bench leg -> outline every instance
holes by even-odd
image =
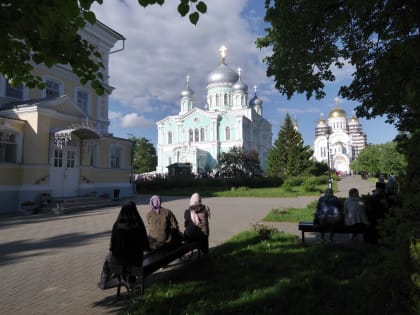
[[[301,235],[302,240],[302,244],[306,243],[305,242],[305,240],[304,231],[302,231],[301,233],[302,237]]]

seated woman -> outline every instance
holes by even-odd
[[[182,234],[179,229],[178,221],[172,211],[161,206],[161,198],[157,195],[153,195],[150,199],[149,203],[150,207],[150,211],[147,213],[148,235],[151,250],[155,250],[160,248],[169,246],[180,243],[182,240]]]
[[[360,200],[359,195],[359,191],[355,188],[349,189],[349,197],[344,203],[344,221],[345,225],[350,226],[360,226],[358,225],[366,226],[370,223],[367,217],[364,203]],[[357,234],[353,233],[350,238],[353,240],[356,238]]]
[[[123,205],[117,218],[112,228],[110,247],[110,252],[106,258],[101,275],[101,282],[97,285],[102,289],[110,288],[116,285],[116,275],[119,274],[123,276],[124,280],[128,283],[130,288],[135,288],[136,273],[130,273],[129,270],[137,269],[141,275],[143,260],[143,252],[149,250],[149,244],[145,227],[143,221],[140,216],[134,201],[126,201]]]
[[[201,244],[200,249],[203,253],[207,254],[209,250],[209,224],[210,210],[207,206],[202,204],[200,195],[198,193],[194,193],[191,197],[189,205],[189,208],[185,210],[184,215],[184,226],[185,224],[184,238],[188,241],[199,241]]]

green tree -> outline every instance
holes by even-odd
[[[102,57],[94,45],[81,38],[78,32],[88,23],[96,24],[96,17],[90,6],[95,2],[102,4],[103,0],[58,0],[50,1],[0,0],[0,30],[0,72],[14,85],[23,84],[29,87],[45,88],[41,77],[32,75],[33,64],[44,64],[48,67],[58,64],[70,65],[74,73],[79,76],[80,82],[84,85],[89,82],[98,94],[103,94],[105,90],[103,83],[103,68]],[[199,19],[199,13],[205,13],[207,9],[205,2],[194,0],[179,0],[178,11],[183,17],[189,13],[189,18],[192,24],[196,24]],[[165,0],[138,0],[139,4],[144,7],[154,4],[164,5]]]
[[[265,0],[266,10],[265,21],[271,25],[266,28],[266,36],[257,39],[257,47],[272,47],[272,55],[263,59],[267,65],[267,74],[274,77],[276,89],[289,98],[295,93],[305,93],[308,99],[314,95],[318,99],[324,97],[325,81],[335,81],[333,66],[340,68],[349,62],[354,68],[353,81],[341,87],[339,93],[342,97],[360,102],[356,108],[357,116],[369,118],[385,114],[388,122],[393,123],[401,130],[411,132],[419,128],[420,102],[420,81],[418,73],[420,66],[420,23],[418,2],[414,1],[379,0],[361,1],[306,0],[299,1],[291,0]]]
[[[312,163],[310,159],[313,153],[309,146],[304,146],[302,136],[296,129],[289,114],[286,114],[285,120],[278,133],[278,136],[269,152],[267,159],[267,167],[266,172],[268,176],[295,176],[301,174],[306,170],[311,167]]]
[[[156,151],[152,143],[149,142],[149,140],[143,137],[137,139],[134,135],[129,138],[134,142],[133,163],[134,173],[144,173],[156,170],[157,162],[157,158]]]
[[[405,174],[406,162],[405,156],[398,151],[396,142],[388,142],[383,144],[370,145],[363,149],[355,160],[351,164],[352,169],[358,172],[363,171],[373,174],[381,173],[382,174],[394,174],[398,176]]]
[[[234,146],[227,152],[223,152],[219,155],[218,160],[218,167],[220,175],[224,177],[229,177],[254,176],[261,176],[262,172],[257,152],[253,151],[246,153],[239,147]]]
[[[314,96],[319,99],[325,96],[324,88],[326,81],[335,81],[332,66],[340,68],[348,63],[354,67],[353,78],[349,84],[341,87],[339,93],[342,97],[359,102],[356,111],[358,117],[370,118],[384,116],[400,130],[405,133],[397,138],[407,160],[407,170],[402,189],[404,193],[402,207],[396,210],[391,209],[383,222],[383,231],[380,241],[386,245],[382,249],[380,257],[376,258],[379,267],[366,274],[371,274],[369,285],[393,287],[378,299],[377,304],[386,300],[389,313],[419,313],[420,303],[418,292],[420,288],[418,264],[419,258],[418,250],[420,211],[420,169],[419,165],[420,121],[420,76],[418,75],[420,67],[420,13],[418,1],[377,0],[363,1],[303,0],[265,0],[266,10],[265,21],[270,24],[266,29],[266,36],[257,39],[257,47],[272,47],[272,54],[264,59],[267,66],[267,75],[274,76],[276,89],[289,98],[296,93],[305,93],[308,99]],[[381,277],[388,270],[396,271]],[[407,294],[411,295],[407,303]]]

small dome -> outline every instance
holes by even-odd
[[[354,116],[352,116],[349,120],[349,124],[358,124],[359,122],[358,118]]]
[[[192,97],[194,94],[193,90],[191,88],[187,87],[186,88],[186,89],[181,92],[181,97]]]
[[[342,109],[338,107],[334,108],[329,114],[329,118],[333,118],[344,117],[345,119],[346,115],[346,112]]]
[[[251,107],[257,106],[261,106],[263,103],[263,101],[259,98],[257,97],[259,96],[254,95],[254,97],[250,100],[249,105]]]
[[[327,124],[325,119],[321,118],[318,122],[318,126],[323,126]]]
[[[193,90],[189,87],[190,77],[188,74],[186,77],[186,87],[181,93],[181,98],[186,97],[192,97],[194,94]]]
[[[234,91],[242,91],[246,92],[248,90],[248,86],[244,83],[242,81],[240,77],[239,77],[238,81],[234,84],[232,88],[233,88]]]
[[[229,83],[233,84],[237,82],[239,78],[239,76],[236,72],[226,65],[226,64],[222,63],[218,68],[210,73],[207,78],[207,83],[208,85],[212,84],[221,83]]]

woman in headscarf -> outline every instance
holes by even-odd
[[[98,285],[102,290],[116,285],[116,274],[122,271],[124,280],[128,283],[129,287],[134,288],[136,280],[136,272],[130,272],[136,270],[141,273],[143,261],[143,252],[149,250],[149,244],[145,227],[143,221],[140,216],[134,201],[126,201],[122,206],[119,214],[112,228],[110,244],[110,252],[107,256],[101,274],[101,281]],[[121,271],[115,272],[118,265]]]
[[[179,243],[182,239],[182,235],[179,229],[178,221],[172,211],[161,206],[161,198],[157,195],[153,195],[150,199],[149,203],[150,207],[150,210],[147,214],[148,234],[151,250],[156,250],[156,249]]]
[[[187,241],[199,241],[201,244],[200,248],[202,252],[207,254],[209,250],[209,227],[210,209],[206,205],[202,204],[201,196],[197,193],[194,193],[190,199],[189,208],[185,210],[184,215],[184,222],[185,226],[184,237]]]

